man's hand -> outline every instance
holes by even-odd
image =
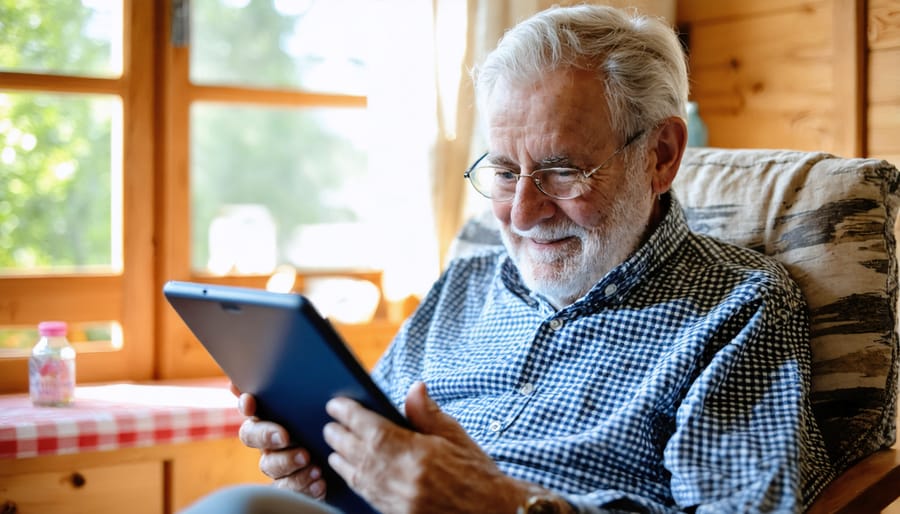
[[[289,436],[285,428],[273,422],[261,421],[254,416],[256,407],[254,396],[247,394],[243,394],[232,385],[231,390],[239,399],[239,410],[247,418],[240,427],[239,436],[242,443],[249,447],[262,450],[259,465],[261,471],[273,480],[275,486],[293,490],[317,499],[325,498],[326,485],[322,477],[322,469],[312,463],[308,451],[302,448],[290,446]]]
[[[529,494],[528,486],[503,474],[494,463],[451,417],[442,412],[428,395],[424,384],[416,383],[411,387],[406,399],[406,416],[419,433],[403,429],[347,398],[337,398],[330,401],[325,408],[336,421],[326,425],[324,431],[325,441],[335,450],[328,458],[329,464],[353,489],[383,513],[432,513],[513,512]]]

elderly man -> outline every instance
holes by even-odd
[[[405,412],[416,431],[404,430],[343,397],[326,405],[334,421],[323,428],[333,451],[327,463],[380,512],[515,513],[562,512],[800,512],[832,475],[809,403],[808,311],[799,290],[780,266],[758,254],[691,233],[670,186],[678,170],[686,140],[685,112],[688,84],[684,54],[673,31],[655,20],[596,5],[545,10],[510,30],[475,74],[476,91],[489,135],[489,151],[465,173],[477,191],[491,199],[505,248],[454,261],[405,325],[372,373],[377,382]],[[262,450],[261,469],[280,486],[317,499],[328,495],[319,462],[311,462],[306,449],[286,446],[289,436],[282,427],[249,417],[240,433],[245,444]],[[241,396],[244,414],[253,415],[254,398]]]

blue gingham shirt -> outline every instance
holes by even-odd
[[[454,417],[507,475],[544,486],[561,494],[581,512],[675,512],[696,507],[698,512],[800,512],[830,476],[830,466],[808,402],[809,360],[807,307],[801,294],[782,267],[762,255],[690,232],[678,202],[669,195],[669,209],[661,224],[637,252],[603,278],[582,299],[559,311],[525,287],[514,265],[503,249],[455,261],[443,274],[378,363],[372,375],[396,404],[401,405],[412,382],[422,380],[441,409]]]

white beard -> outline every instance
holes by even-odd
[[[569,219],[553,224],[543,224],[524,231],[519,231],[509,225],[501,224],[501,234],[503,242],[511,258],[516,265],[526,286],[533,291],[543,296],[557,309],[567,306],[583,296],[611,270],[623,262],[638,248],[646,230],[650,215],[647,187],[629,172],[626,176],[627,183],[622,191],[614,197],[602,225],[588,229],[577,225]],[[557,240],[568,237],[574,238],[558,251],[531,252],[522,238],[542,240]]]

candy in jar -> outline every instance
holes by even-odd
[[[29,365],[29,386],[32,403],[36,406],[64,406],[69,405],[74,401],[75,381],[75,351],[67,339],[67,323],[60,321],[46,321],[40,323],[38,327],[40,338],[32,350]]]

